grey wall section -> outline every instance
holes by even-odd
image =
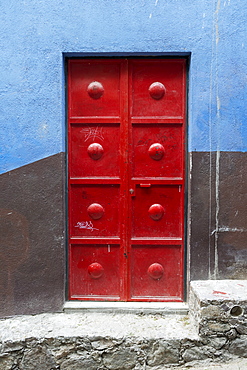
[[[189,231],[190,238],[189,242],[190,256],[190,280],[205,279],[247,279],[247,207],[247,194],[246,190],[247,176],[247,153],[237,152],[195,152],[191,154],[192,168],[190,190],[191,228]]]
[[[64,154],[60,153],[1,175],[0,180],[1,191],[0,208],[0,313],[1,317],[17,314],[30,314],[49,311],[60,311],[63,307],[65,296],[65,275],[66,262],[65,258],[64,195]]]

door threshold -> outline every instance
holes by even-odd
[[[156,314],[158,313],[164,315],[170,314],[177,315],[187,315],[189,311],[188,304],[184,302],[106,302],[84,301],[67,301],[64,305],[63,309],[65,313],[80,312],[86,312],[123,313],[146,314]]]

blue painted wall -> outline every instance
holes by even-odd
[[[0,68],[0,88],[1,152],[0,157],[1,173],[52,155],[65,150],[65,110],[64,55],[106,53],[110,55],[114,53],[191,53],[189,92],[189,151],[247,151],[247,121],[246,117],[247,97],[247,29],[246,25],[247,13],[247,2],[240,0],[134,0],[72,0],[68,1],[54,0],[3,0],[1,5],[2,25],[0,36],[1,49]]]

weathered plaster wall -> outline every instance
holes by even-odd
[[[65,236],[63,183],[64,177],[63,154],[58,154],[9,172],[0,176],[1,195],[0,200],[0,316],[19,314],[31,314],[37,312],[46,312],[62,309],[65,297],[65,271],[66,267],[65,258],[64,240]]]
[[[247,194],[245,189],[247,181],[247,153],[233,152],[195,152],[191,154],[193,166],[190,191],[191,195],[190,264],[190,280],[207,279],[247,279],[247,250],[246,246],[247,230],[246,214],[247,198]],[[220,155],[219,162],[217,166],[217,155]]]
[[[232,151],[247,151],[247,130],[244,124],[247,74],[246,49],[245,41],[247,34],[245,23],[247,12],[247,4],[243,1],[218,0],[185,2],[181,0],[139,0],[135,2],[124,1],[96,0],[62,2],[58,0],[49,1],[31,0],[15,1],[11,0],[2,2],[2,29],[0,37],[2,56],[0,60],[1,80],[1,123],[3,139],[1,161],[1,173],[65,150],[64,128],[65,122],[63,53],[121,53],[180,53],[191,52],[190,84],[189,95],[189,151],[206,151],[217,150]]]
[[[65,56],[122,55],[190,55],[188,109],[189,191],[188,267],[193,279],[223,278],[246,278],[245,258],[247,253],[245,242],[246,228],[245,213],[246,197],[243,184],[246,173],[247,141],[246,109],[247,91],[246,25],[247,13],[247,3],[240,0],[207,0],[186,2],[182,0],[142,0],[134,1],[91,0],[79,1],[8,0],[1,4],[2,17],[0,39],[2,55],[0,59],[0,111],[1,133],[0,170],[3,186],[1,207],[19,214],[20,222],[26,231],[22,235],[15,229],[16,236],[14,245],[19,245],[19,238],[29,238],[29,256],[15,274],[13,287],[6,264],[2,262],[1,277],[1,290],[9,303],[3,313],[24,312],[26,290],[33,303],[32,309],[26,312],[61,309],[64,296],[63,278],[65,265],[63,227],[54,229],[52,225],[64,225],[64,155],[66,143]],[[39,285],[25,277],[37,268],[37,260],[45,267],[45,272],[39,273]],[[14,234],[6,225],[8,216],[3,217],[4,238],[12,245],[11,239]],[[49,267],[52,260],[51,250],[60,257],[55,272]],[[55,275],[61,277],[60,283],[51,287],[51,292],[46,294],[48,281],[53,283]],[[39,214],[43,206],[47,213],[33,222],[33,214]],[[58,296],[50,306],[42,306],[44,299],[51,303],[54,290]],[[6,252],[6,240],[0,247],[1,256]],[[14,259],[14,249],[7,248],[10,259]],[[42,235],[46,236],[41,242],[37,231],[37,224]],[[44,180],[42,173],[54,175]],[[18,292],[14,301],[11,291]],[[32,267],[34,255],[39,256]],[[51,204],[54,213],[48,211]],[[6,297],[6,285],[10,290]],[[39,187],[43,182],[45,191]],[[48,190],[50,181],[52,191]],[[58,159],[55,167],[54,158]]]

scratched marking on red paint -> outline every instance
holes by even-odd
[[[77,227],[81,229],[86,229],[91,231],[92,233],[95,230],[100,230],[94,227],[92,222],[90,221],[84,221],[82,222],[77,222],[77,225],[74,227]]]
[[[213,291],[213,294],[221,294],[226,295],[227,293],[219,291]]]
[[[96,138],[103,141],[104,139],[103,132],[103,128],[101,127],[100,129],[98,126],[94,128],[91,127],[83,128],[80,132],[84,133],[85,137],[85,142],[91,139],[92,139],[94,142]]]
[[[141,139],[137,142],[137,146],[139,146],[150,145],[152,140],[151,139],[143,140],[145,139]]]

